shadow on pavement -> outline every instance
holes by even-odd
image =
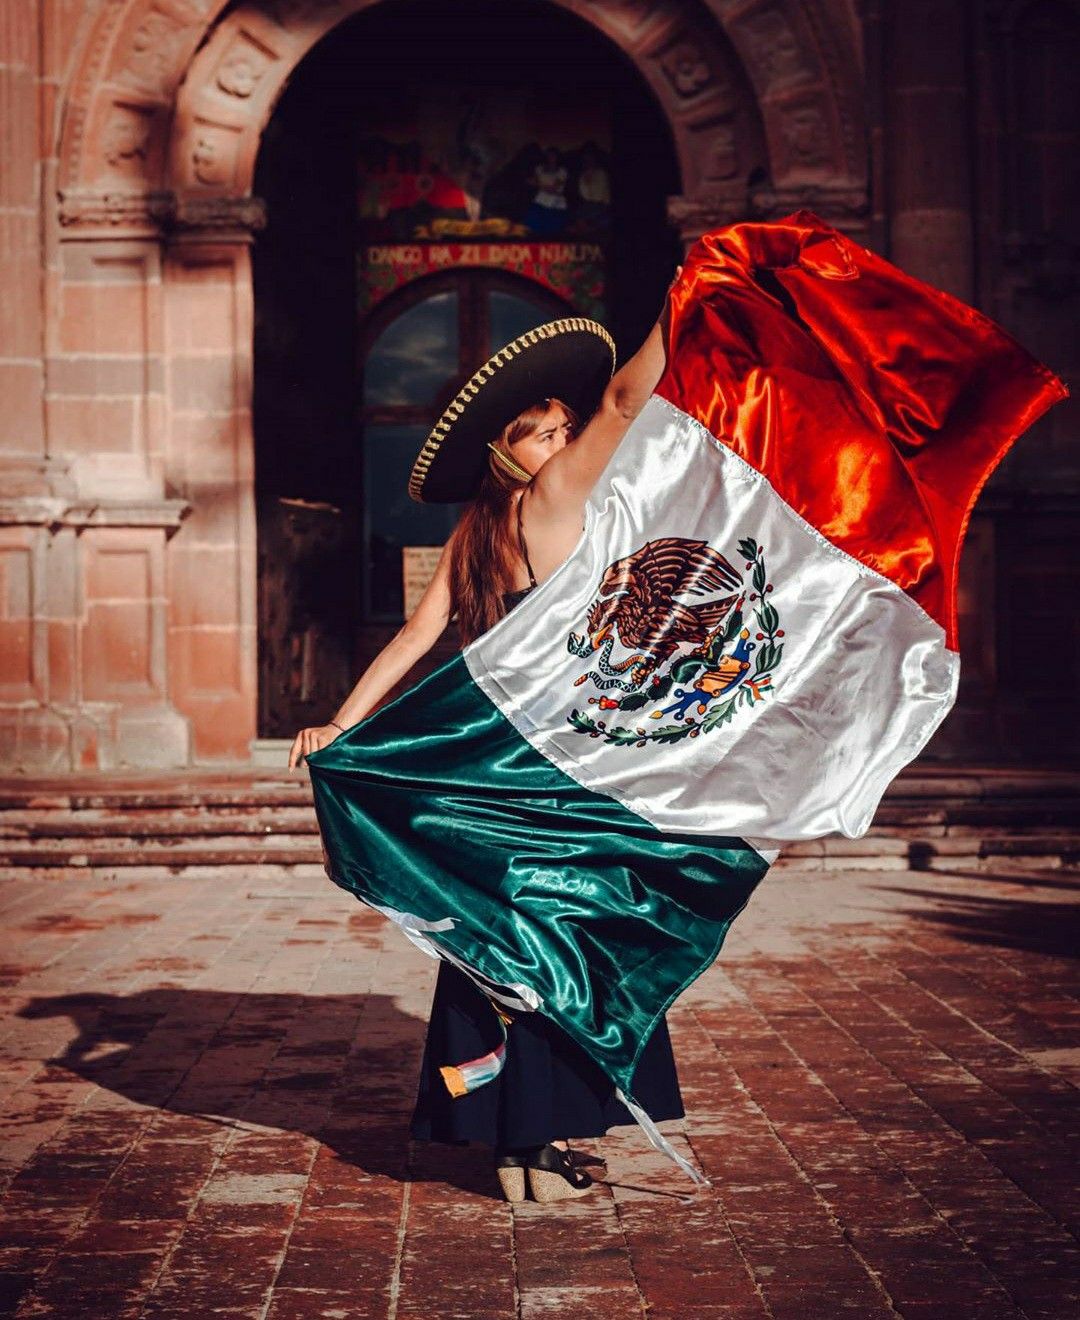
[[[919,905],[898,908],[897,912],[913,920],[945,928],[953,937],[971,943],[1065,958],[1080,957],[1080,903],[1030,899],[1014,892],[998,896],[988,893],[953,893],[931,887],[877,886],[891,894],[920,899]],[[1044,873],[1028,875],[956,870],[933,872],[944,879],[973,879],[989,885],[996,883],[1033,890],[1080,891],[1080,876],[1053,875]]]
[[[313,1136],[345,1161],[368,1174],[404,1181],[444,1182],[472,1193],[499,1198],[487,1149],[410,1141],[408,1130],[426,1023],[401,1011],[390,997],[244,993],[177,988],[155,988],[127,995],[89,992],[31,999],[18,1014],[27,1019],[70,1017],[78,1032],[65,1051],[48,1062],[138,1103],[231,1126],[256,1125]]]

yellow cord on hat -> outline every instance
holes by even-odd
[[[504,451],[497,447],[496,443],[488,441],[488,446],[505,469],[513,475],[524,481],[531,481],[532,475]]]

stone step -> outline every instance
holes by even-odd
[[[180,835],[208,836],[217,833],[254,835],[283,833],[313,833],[317,827],[310,799],[282,805],[268,805],[259,802],[199,803],[167,807],[108,803],[65,808],[54,805],[0,809],[0,839],[37,839],[71,837],[146,837]],[[1067,798],[1035,803],[999,801],[951,808],[884,804],[877,815],[869,836],[879,838],[920,836],[931,837],[1035,830],[1041,833],[1061,833],[1080,828],[1080,803]]]
[[[172,810],[176,809],[271,808],[310,804],[313,796],[307,778],[294,783],[250,784],[199,786],[180,785],[175,788],[134,788],[110,786],[84,790],[61,790],[57,789],[30,791],[12,788],[10,782],[0,789],[0,811],[17,810]]]
[[[322,863],[308,776],[249,771],[159,775],[92,776],[21,782],[9,780],[0,789],[0,864],[10,871],[60,872],[65,868],[160,868],[167,872],[218,867],[275,868]],[[856,840],[832,838],[789,846],[778,864],[814,870],[985,867],[996,859],[1043,868],[1074,864],[1080,856],[1080,775],[1067,772],[1004,770],[919,770],[905,772],[891,785],[868,835]]]
[[[118,841],[43,845],[28,847],[0,846],[0,868],[22,870],[47,868],[66,869],[131,867],[163,867],[173,870],[199,866],[204,868],[280,866],[321,863],[321,849],[317,841],[288,836],[254,845],[248,838],[226,838],[200,844],[147,841],[123,843]]]
[[[292,807],[207,810],[203,808],[177,808],[170,812],[151,810],[136,812],[95,808],[69,812],[52,809],[39,811],[13,810],[0,812],[0,840],[62,839],[67,838],[103,838],[206,837],[216,835],[312,835],[317,833],[316,816],[310,803]]]
[[[289,807],[312,801],[307,772],[270,772],[239,768],[233,771],[160,774],[109,774],[30,779],[9,778],[0,785],[0,810],[169,810],[181,808],[235,809]],[[1007,811],[1023,801],[1035,811],[1052,803],[1080,805],[1080,772],[1055,770],[931,768],[920,766],[902,772],[886,791],[881,810],[922,810]]]
[[[257,842],[250,834],[218,832],[202,839],[183,832],[153,837],[77,837],[0,841],[0,867],[9,870],[81,868],[163,867],[173,870],[194,867],[246,867],[321,864],[321,849],[316,832],[288,832],[259,836]],[[831,838],[789,845],[782,853],[778,866],[811,870],[862,870],[947,869],[1004,860],[1042,868],[1080,865],[1080,833],[924,839],[881,838],[869,835],[859,839]]]
[[[1003,857],[1014,858],[1022,856],[1056,858],[1069,865],[1080,859],[1080,834],[1071,832],[1058,834],[1016,834],[997,836],[953,836],[931,840],[915,839],[911,840],[911,854],[916,862],[924,858],[933,858],[944,860],[977,856],[985,858]]]
[[[903,828],[941,826],[953,829],[963,826],[978,829],[995,826],[1006,828],[1058,824],[1080,827],[1080,797],[1026,798],[1022,797],[971,801],[883,800],[874,818],[874,828]]]
[[[1047,795],[1074,799],[1080,797],[1080,770],[1000,769],[1001,768],[961,770],[946,768],[930,769],[920,765],[901,772],[885,791],[885,802],[900,799],[934,799],[943,801],[970,802],[1003,798],[1039,798]]]
[[[13,789],[10,782],[0,787],[0,818],[6,818],[10,813],[196,811],[268,811],[309,806],[313,800],[309,781],[279,783],[246,783],[150,789],[108,785],[79,791]],[[1059,783],[1030,794],[1023,792],[971,796],[903,794],[893,785],[882,800],[876,819],[878,824],[932,822],[946,819],[979,823],[1020,818],[1033,821],[1067,818],[1071,821],[1080,818],[1080,791],[1072,793]]]

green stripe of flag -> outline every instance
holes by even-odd
[[[541,997],[543,1010],[589,1053],[624,1092],[633,1096],[633,1070],[658,1018],[717,955],[729,926],[769,866],[759,854],[736,836],[664,833],[616,801],[580,785],[533,748],[474,683],[460,653],[400,697],[308,759],[319,818],[334,880],[363,900],[435,923],[451,916],[454,926],[433,936],[438,945],[496,985],[525,985]]]

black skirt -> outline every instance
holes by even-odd
[[[508,1031],[505,1067],[497,1078],[465,1096],[452,1097],[438,1071],[441,1066],[458,1064],[489,1052],[500,1039],[492,1006],[476,985],[460,970],[443,960],[440,965],[424,1051],[417,1098],[409,1132],[416,1139],[456,1144],[472,1140],[503,1148],[539,1145],[556,1139],[597,1137],[612,1127],[636,1122],[596,1063],[552,1021],[539,1012],[516,1013]],[[666,1021],[661,1019],[643,1051],[634,1078],[632,1096],[656,1120],[682,1118],[684,1113]]]

